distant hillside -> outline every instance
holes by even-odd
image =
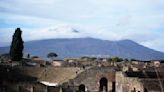
[[[118,56],[124,58],[130,58],[144,60],[160,59],[158,60],[164,59],[164,53],[150,49],[139,44],[133,41],[129,40],[112,41],[96,39],[92,38],[71,38],[67,39],[55,39],[39,40],[27,42],[25,42],[25,48],[24,52],[26,53],[30,53],[31,55],[35,55],[43,57],[46,57],[48,52],[56,52],[59,56],[59,58],[74,58],[84,56],[103,56],[101,57],[110,56]],[[0,47],[0,54],[8,52],[9,48],[10,47]]]

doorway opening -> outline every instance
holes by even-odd
[[[107,92],[108,90],[108,82],[107,78],[104,77],[100,79],[100,92]]]
[[[79,87],[79,92],[85,92],[85,85],[83,84],[82,83]]]

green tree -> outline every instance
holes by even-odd
[[[118,57],[114,57],[112,58],[111,59],[111,64],[115,65],[118,61],[119,62],[123,61],[123,59]]]
[[[113,57],[112,60],[114,62],[118,62],[119,60],[119,58],[117,57]]]
[[[30,54],[27,54],[27,58],[30,59]]]
[[[94,61],[98,58],[94,57],[91,57],[90,60],[92,61]]]
[[[24,48],[23,43],[24,43],[21,36],[22,34],[22,32],[20,28],[17,28],[15,31],[14,36],[13,34],[12,42],[10,48],[10,54],[11,60],[16,61],[20,61],[22,59],[23,55],[23,50]]]
[[[112,64],[112,58],[107,58],[107,62],[110,64]]]
[[[125,58],[124,61],[129,61],[128,58]]]
[[[52,52],[50,52],[49,54],[48,52],[47,58],[51,58],[51,60],[52,60],[58,56],[56,53]]]

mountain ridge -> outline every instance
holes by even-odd
[[[108,56],[112,57],[116,56],[124,58],[130,58],[142,60],[163,60],[164,58],[164,53],[157,51],[141,45],[131,40],[127,40],[129,39],[115,41],[103,40],[95,38],[88,37],[86,38],[66,38],[50,39],[38,40],[26,42],[25,43],[24,53],[29,53],[32,55],[37,55],[45,58],[46,57],[48,52],[56,52],[59,56],[59,58],[74,58],[84,56]],[[2,54],[2,52],[6,52],[7,51],[6,49],[10,50],[9,49],[9,47],[0,47],[0,54]]]

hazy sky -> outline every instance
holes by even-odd
[[[131,39],[145,46],[164,52],[164,0],[0,0],[0,46],[3,46],[10,42],[13,33],[16,27],[20,27],[23,31],[23,38],[25,41],[32,40],[50,38],[65,38],[70,37],[68,38],[77,37],[97,37],[102,39],[111,40]],[[72,33],[71,28],[78,30],[80,33]]]

